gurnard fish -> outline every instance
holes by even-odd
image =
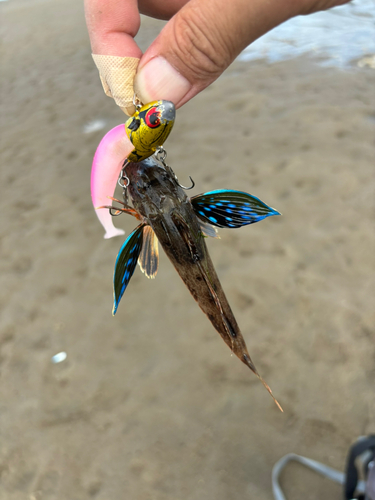
[[[159,259],[158,246],[159,242],[192,295],[230,349],[260,380],[271,395],[279,409],[283,410],[273,395],[271,389],[259,374],[249,354],[243,337],[223,290],[208,252],[205,240],[207,236],[217,237],[217,228],[237,228],[254,223],[280,213],[256,197],[244,192],[226,189],[211,191],[189,198],[180,184],[171,168],[150,153],[146,158],[135,162],[126,160],[122,168],[122,178],[126,180],[124,201],[109,197],[120,204],[120,207],[102,206],[97,208],[107,208],[112,216],[127,213],[138,219],[140,223],[124,242],[119,251],[115,264],[113,283],[114,289],[113,315],[117,310],[120,302],[138,263],[143,273],[150,278],[154,278],[157,272]],[[132,207],[128,202],[129,197]]]

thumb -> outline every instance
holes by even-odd
[[[293,16],[296,3],[292,0],[189,0],[166,25],[157,38],[142,57],[135,80],[135,89],[142,102],[148,102],[159,99],[165,99],[174,102],[178,108],[217,79],[243,49],[260,36],[280,23]]]

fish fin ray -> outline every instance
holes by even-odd
[[[126,213],[133,216],[139,220],[143,220],[143,218],[139,213],[139,212],[122,201],[117,199],[113,197],[108,196],[107,198],[120,204],[125,208],[121,208],[113,206],[107,205],[96,207],[95,208],[96,210],[105,208],[109,210],[111,215],[114,216],[120,215],[122,213]],[[112,212],[112,210],[114,211],[116,212]]]
[[[211,224],[209,224],[201,219],[198,220],[202,234],[207,237],[212,237],[220,240],[220,236],[217,229]]]
[[[245,192],[232,190],[216,190],[197,195],[190,199],[191,203],[198,218],[205,222],[218,227],[236,228],[257,222],[267,217],[274,215],[279,215],[278,211],[267,205],[258,198]]]
[[[121,247],[115,263],[113,282],[113,292],[114,296],[113,315],[116,313],[119,303],[133,274],[136,266],[139,254],[141,252],[143,240],[143,234],[145,225],[141,224],[130,234]]]
[[[159,257],[158,240],[154,231],[150,226],[145,226],[143,233],[143,243],[142,248],[140,254],[138,258],[138,263],[141,270],[147,278],[154,279],[157,273],[159,264]]]

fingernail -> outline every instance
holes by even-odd
[[[187,79],[180,74],[165,58],[159,56],[152,59],[143,67],[139,71],[136,76],[134,85],[137,96],[144,103],[162,99],[172,101],[176,106],[180,101],[188,92],[192,86]]]

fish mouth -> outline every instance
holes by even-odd
[[[176,112],[175,105],[170,101],[163,100],[161,104],[157,108],[161,111],[161,119],[166,122],[170,122],[175,120]]]

